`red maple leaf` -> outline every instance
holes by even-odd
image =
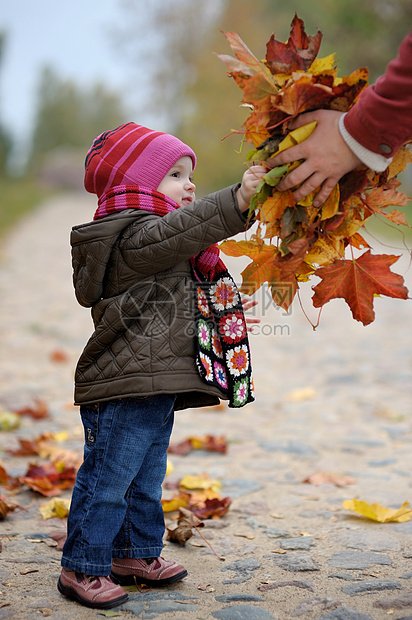
[[[332,299],[337,298],[344,298],[352,312],[353,318],[366,325],[374,321],[375,315],[373,308],[373,298],[375,294],[404,299],[408,299],[408,290],[404,285],[404,280],[401,276],[390,271],[389,267],[398,260],[399,256],[389,255],[373,255],[369,250],[359,258],[351,260],[338,260],[315,271],[315,275],[323,280],[314,287],[315,294],[312,299],[314,307],[320,307]]]
[[[316,35],[312,36],[306,34],[303,20],[299,19],[295,13],[291,26],[290,36],[286,44],[276,40],[274,34],[267,44],[267,50],[266,59],[268,67],[273,74],[280,73],[289,73],[299,70],[307,71],[318,54],[322,38],[322,34],[319,30]]]

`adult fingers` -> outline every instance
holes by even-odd
[[[320,190],[314,199],[313,204],[315,207],[319,207],[324,203],[331,193],[338,181],[330,180],[332,179],[327,179],[322,185]]]
[[[319,173],[315,173],[306,180],[298,189],[293,192],[294,197],[297,203],[298,202],[314,191],[316,188],[321,187],[312,204],[316,207],[320,206],[328,197],[337,183],[332,179],[326,179]]]
[[[312,166],[306,162],[302,162],[298,167],[284,177],[278,184],[276,188],[279,191],[285,191],[295,187],[302,183],[307,183],[312,184],[308,181],[314,173]],[[302,197],[307,194],[303,194]]]

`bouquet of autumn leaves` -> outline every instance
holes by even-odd
[[[412,159],[409,146],[405,145],[395,156],[388,169],[380,174],[362,166],[344,176],[320,209],[312,204],[317,190],[296,204],[291,190],[280,192],[275,189],[280,180],[301,162],[275,167],[271,166],[271,157],[280,151],[306,139],[316,127],[315,122],[288,133],[288,123],[301,113],[320,108],[347,112],[367,85],[368,71],[363,67],[347,77],[338,77],[333,54],[324,58],[317,58],[323,34],[319,30],[315,36],[306,35],[303,21],[295,15],[287,43],[276,41],[274,34],[268,42],[265,60],[259,61],[235,32],[224,33],[236,57],[219,55],[243,93],[243,104],[252,110],[244,124],[246,141],[256,147],[248,153],[246,160],[265,164],[268,170],[252,199],[250,210],[258,222],[257,230],[248,241],[227,240],[219,246],[225,254],[233,256],[247,255],[252,261],[243,272],[242,292],[253,295],[266,281],[276,304],[287,310],[299,288],[299,283],[308,281],[314,274],[322,280],[314,288],[313,305],[318,308],[334,298],[345,298],[354,318],[366,325],[374,321],[373,296],[378,295],[407,299],[408,293],[401,276],[392,272],[389,267],[400,258],[392,255],[373,255],[370,246],[359,231],[370,217],[378,213],[393,223],[408,226],[405,214],[393,209],[407,205],[409,198],[398,190],[400,183],[396,177]],[[348,246],[351,250],[351,259],[345,259],[345,250]],[[354,250],[364,252],[356,258]]]

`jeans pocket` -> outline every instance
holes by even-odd
[[[99,430],[99,407],[97,403],[93,405],[82,405],[80,408],[80,413],[84,429],[85,437],[85,445],[89,448],[93,448],[95,444]]]

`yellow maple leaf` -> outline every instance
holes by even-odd
[[[335,54],[334,53],[322,58],[318,58],[314,60],[307,73],[314,75],[318,75],[328,73],[333,71],[335,62]]]
[[[411,520],[412,512],[409,502],[404,502],[399,509],[392,509],[384,507],[376,503],[370,504],[361,500],[354,499],[352,500],[347,500],[343,501],[343,508],[353,511],[374,521],[382,523],[391,522],[405,522]]]
[[[314,263],[321,266],[329,264],[336,260],[338,260],[344,256],[344,242],[339,238],[325,234],[324,237],[319,237],[308,251],[305,257],[305,261],[311,264]]]
[[[207,475],[186,475],[179,482],[180,486],[189,490],[201,490],[210,489],[216,491],[221,488],[221,484],[217,479],[212,479]]]
[[[302,142],[308,138],[314,130],[318,122],[314,121],[310,123],[290,132],[279,145],[278,149],[277,154],[284,150]]]
[[[395,155],[391,163],[388,168],[388,180],[389,180],[396,176],[405,169],[408,163],[412,163],[412,156],[411,149],[410,145],[404,145]]]
[[[67,517],[69,513],[70,503],[70,499],[55,498],[55,497],[39,507],[39,510],[43,517],[43,519],[47,519],[55,517],[59,518],[63,518]]]
[[[162,506],[164,512],[173,512],[178,510],[183,507],[184,508],[188,506],[188,499],[180,496],[179,497],[175,497],[169,500],[161,500]]]

